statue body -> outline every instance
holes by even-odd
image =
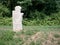
[[[22,30],[23,29],[22,26],[23,14],[22,12],[21,14],[21,7],[20,6],[16,6],[14,11],[12,12],[13,22],[13,31],[17,32],[18,31]]]

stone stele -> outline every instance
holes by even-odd
[[[16,9],[12,11],[12,15],[13,25],[13,31],[17,32],[23,29],[22,27],[22,23],[23,15],[25,13],[21,13],[21,7],[20,6],[16,6],[15,8]]]

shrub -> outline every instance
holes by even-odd
[[[0,17],[0,25],[12,25],[12,18],[10,18],[4,17],[6,18]]]

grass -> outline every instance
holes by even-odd
[[[56,38],[59,38],[60,36],[59,34],[54,34],[55,39]]]
[[[0,26],[0,45],[60,45],[60,26],[44,26],[46,27],[42,26],[23,26],[23,30],[19,32],[16,33],[12,31],[12,26]]]

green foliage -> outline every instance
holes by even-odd
[[[4,17],[6,18],[0,17],[0,25],[12,25],[12,18],[10,18]]]
[[[13,39],[13,34],[15,34],[11,31],[1,31],[0,34],[1,38],[0,36],[0,40],[3,40],[8,41]]]
[[[38,19],[37,17],[37,19],[33,19],[29,20],[30,19],[24,19],[23,21],[23,25],[32,25],[30,26],[35,25],[35,26],[38,25],[45,25],[43,26],[47,25],[51,26],[56,25],[60,25],[60,14],[59,16],[60,13],[56,14],[52,14],[52,16],[46,16],[43,18]]]
[[[24,16],[25,18],[34,18],[35,19],[34,17],[36,16],[36,13],[37,13],[38,17],[39,17],[39,13],[42,12],[44,14],[48,15],[49,16],[51,13],[56,13],[58,11],[59,8],[58,8],[57,3],[55,0],[30,0],[30,1],[26,1],[26,0],[24,0],[23,2],[26,2],[21,4],[21,5],[23,8],[22,10],[24,12]],[[37,12],[38,12],[38,13]],[[34,13],[35,13],[35,14]],[[44,16],[44,15],[43,15]],[[39,19],[39,18],[38,18]]]
[[[44,15],[45,12],[45,14],[49,16],[49,14],[54,13],[57,11],[60,11],[59,10],[58,5],[60,4],[56,4],[58,3],[56,1],[58,0],[14,0],[16,1],[12,0],[1,0],[0,3],[0,12],[1,14],[0,15],[4,17],[6,16],[10,17],[12,15],[9,15],[13,12],[9,12],[13,10],[16,5],[21,5],[22,7],[22,12],[24,12],[24,18],[29,18],[33,19],[34,17],[34,19],[38,17],[39,18],[37,19],[42,18],[46,15],[41,16],[43,17],[40,16],[41,11]],[[57,10],[57,9],[58,9],[58,10]]]
[[[57,5],[56,0],[45,0],[45,6],[44,11],[46,14],[50,14],[56,12],[58,8]]]
[[[8,8],[0,3],[0,17],[3,17],[8,16],[9,12],[10,13]]]
[[[33,19],[29,18],[27,19],[27,18],[25,18],[23,19],[23,25],[25,25],[25,26],[41,26],[42,25],[46,26],[46,25],[52,26],[55,25],[56,26],[56,25],[60,25],[60,12],[52,14],[50,16],[48,16],[42,13],[40,13],[37,11],[36,13],[33,13],[35,15],[35,17],[32,16],[33,17]],[[3,17],[0,17],[0,25],[12,25],[12,18],[5,17],[4,19]],[[40,14],[38,15],[38,14]],[[38,13],[38,14],[37,13]],[[31,14],[32,15],[32,14]]]
[[[9,42],[10,41],[14,40],[13,39],[13,35],[15,34],[11,31],[6,30],[8,31],[5,30],[5,31],[0,30],[0,45],[8,45],[9,44],[10,45]]]
[[[11,17],[12,13],[11,15],[12,11],[16,5],[18,5],[22,6],[22,12],[24,12],[24,16],[23,25],[45,25],[43,26],[47,25],[51,25],[49,26],[54,25],[60,25],[60,12],[57,11],[60,11],[59,6],[60,4],[56,4],[58,3],[57,0],[14,0],[16,1],[12,0],[0,0],[0,25],[12,25],[12,19],[10,18],[4,18],[7,17]],[[2,17],[3,17],[3,18],[2,19]]]

